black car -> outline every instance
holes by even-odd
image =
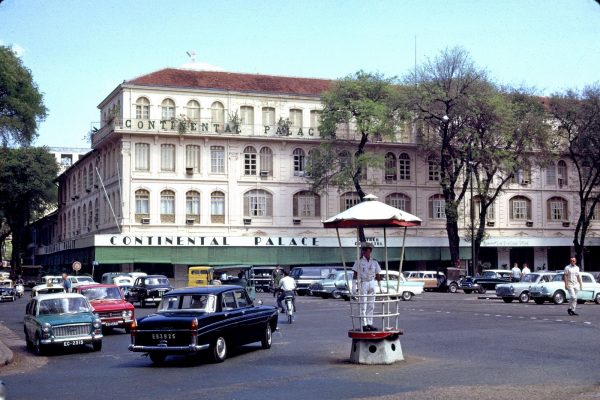
[[[132,303],[139,302],[141,307],[145,307],[147,303],[158,303],[162,298],[164,294],[173,289],[170,285],[169,279],[163,275],[148,275],[146,276],[141,276],[136,279],[133,285],[128,291],[126,298],[127,301]]]
[[[497,284],[509,283],[511,280],[511,270],[485,270],[482,276],[472,277],[468,276],[461,280],[458,288],[462,290],[467,294],[475,291],[483,295],[488,290],[495,290]]]
[[[130,351],[148,353],[152,361],[156,363],[163,362],[167,355],[182,354],[194,354],[207,350],[215,362],[225,361],[230,346],[239,346],[255,342],[261,342],[262,348],[267,349],[271,347],[273,331],[277,329],[278,317],[277,309],[273,306],[254,305],[244,288],[236,285],[194,287],[172,290],[164,295],[156,313],[138,319],[132,328]]]

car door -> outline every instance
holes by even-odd
[[[139,294],[144,277],[138,277],[135,282],[133,286],[130,288],[129,293],[129,297],[127,300],[131,302],[139,301]]]
[[[24,318],[24,325],[26,340],[31,342],[34,340],[36,328],[35,319],[35,313],[37,301],[35,300],[31,300],[26,307],[26,312]]]
[[[591,275],[585,274],[581,274],[582,284],[582,290],[580,290],[577,296],[578,300],[591,301],[595,299],[596,287],[595,281]]]
[[[226,336],[236,343],[243,339],[244,332],[243,323],[244,314],[242,309],[238,308],[234,290],[230,290],[222,293],[222,320],[221,329]]]

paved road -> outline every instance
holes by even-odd
[[[106,336],[102,353],[88,351],[37,357],[26,352],[22,338],[22,316],[25,300],[0,305],[0,319],[13,333],[15,362],[0,369],[0,376],[9,388],[10,400],[39,398],[54,399],[70,397],[98,399],[130,397],[152,399],[263,399],[267,398],[302,399],[512,399],[579,399],[600,398],[598,372],[600,368],[600,305],[590,304],[580,306],[580,317],[568,317],[565,306],[507,303],[496,300],[479,299],[476,295],[434,293],[427,293],[401,305],[403,335],[401,342],[406,361],[390,365],[370,366],[349,364],[350,342],[346,334],[350,324],[348,302],[305,297],[299,297],[297,320],[292,326],[282,321],[271,350],[261,350],[260,345],[246,346],[221,364],[212,364],[203,359],[171,356],[163,367],[157,367],[139,354],[127,352],[128,337],[122,333]],[[265,303],[273,303],[272,297],[262,294]],[[150,309],[135,311],[146,314]]]

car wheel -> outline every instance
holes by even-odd
[[[92,345],[93,346],[93,350],[97,352],[102,350],[102,340],[99,341],[94,341]]]
[[[553,296],[552,298],[554,303],[555,304],[559,305],[564,303],[565,299],[565,296],[563,292],[561,291],[557,291]]]
[[[452,283],[448,286],[448,290],[446,290],[450,293],[456,293],[458,290],[458,285],[454,283]]]
[[[267,323],[263,334],[263,338],[261,340],[261,344],[263,349],[267,349],[271,348],[272,342],[272,331],[270,323]]]
[[[545,300],[541,298],[534,298],[534,302],[539,305],[543,304]]]
[[[212,357],[214,362],[218,363],[222,362],[226,359],[227,353],[227,346],[225,338],[218,336],[212,346]]]
[[[410,301],[413,295],[412,293],[408,291],[404,291],[402,294],[402,300],[406,301]]]
[[[513,302],[513,298],[511,297],[504,297],[502,298],[505,303],[511,303]]]
[[[45,351],[45,350],[41,342],[41,338],[37,335],[36,335],[34,347],[34,352],[35,350],[36,355],[40,356],[44,355]]]
[[[530,298],[528,292],[522,292],[519,297],[519,302],[524,303],[525,303],[529,302]]]
[[[597,293],[594,300],[596,304],[600,304],[600,293]]]
[[[469,289],[465,289],[463,290],[465,294],[471,294],[472,292],[473,291]]]
[[[338,290],[334,290],[331,295],[332,297],[332,298],[336,299],[340,299],[341,298],[341,294]]]
[[[324,293],[323,295],[322,293],[320,297],[323,299],[327,299],[329,297],[328,294]]]
[[[162,353],[154,352],[150,352],[149,355],[150,358],[153,363],[159,364],[164,362],[166,358],[166,354]]]
[[[478,290],[478,293],[481,294],[485,294],[487,290],[486,289],[485,287],[481,286],[480,286]]]

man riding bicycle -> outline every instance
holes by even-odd
[[[277,298],[277,305],[280,312],[284,312],[282,303],[283,299],[287,296],[292,296],[292,303],[295,311],[297,310],[295,302],[295,296],[294,292],[296,288],[296,283],[294,279],[289,276],[289,272],[284,270],[283,273],[283,277],[279,282],[278,290],[279,294]]]

